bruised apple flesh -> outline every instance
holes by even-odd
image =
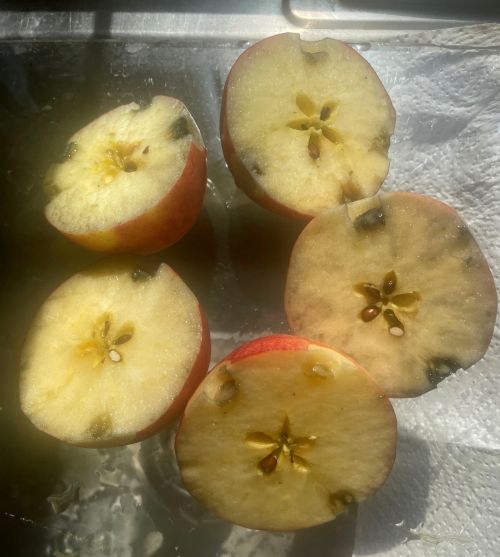
[[[237,185],[264,207],[286,215],[309,219],[322,210],[346,201],[359,199],[375,194],[385,178],[389,167],[388,150],[395,123],[395,113],[390,99],[374,70],[364,58],[348,45],[329,38],[313,42],[301,40],[298,34],[286,33],[265,39],[246,50],[234,64],[226,81],[221,112],[221,137],[225,157]]]
[[[169,424],[182,410],[189,397],[206,373],[211,355],[208,328],[196,298],[178,276],[166,265],[162,263],[154,273],[127,264],[113,263],[92,268],[74,275],[53,292],[40,309],[29,331],[22,355],[20,382],[20,397],[22,410],[37,428],[63,441],[84,446],[111,446],[137,441],[150,435]]]
[[[495,287],[489,267],[469,229],[454,209],[433,198],[417,194],[400,192],[384,194],[327,211],[309,223],[299,237],[293,250],[288,273],[285,300],[287,316],[292,330],[341,348],[362,364],[376,379],[386,394],[393,396],[413,396],[423,393],[460,368],[468,368],[483,356],[490,342],[495,322],[497,300]]]
[[[49,200],[45,208],[46,217],[53,226],[74,242],[95,251],[148,253],[157,251],[177,241],[191,228],[200,212],[206,185],[206,151],[199,131],[192,117],[182,102],[171,97],[155,96],[149,106],[142,108],[135,103],[118,107],[96,119],[71,137],[61,161],[50,168],[45,180],[45,189]]]
[[[396,444],[396,420],[390,401],[382,395],[375,383],[357,363],[339,352],[299,337],[276,335],[255,340],[237,349],[212,370],[198,388],[186,407],[176,438],[176,453],[183,481],[190,493],[214,512],[227,520],[249,528],[272,530],[292,530],[320,524],[332,520],[350,504],[363,500],[383,484],[392,467]]]

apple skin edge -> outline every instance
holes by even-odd
[[[350,356],[323,343],[311,340],[303,337],[283,334],[277,334],[255,339],[244,344],[237,348],[217,364],[213,366],[209,373],[225,362],[230,363],[270,351],[307,350],[311,345],[325,348],[341,354],[347,359],[353,362],[359,370],[363,372],[386,407],[392,423],[394,435],[392,442],[393,449],[391,455],[387,462],[384,473],[384,478],[380,485],[384,484],[393,467],[396,456],[397,440],[397,418],[389,398],[383,394],[378,385],[368,372]],[[180,420],[175,439],[175,447],[179,434],[182,429],[184,413]],[[198,395],[196,391],[192,394],[192,399]],[[287,530],[275,530],[278,531],[289,531]]]
[[[237,65],[247,57],[252,50],[261,48],[263,44],[278,40],[292,33],[282,33],[259,41],[244,51],[234,63],[226,79],[223,91],[220,118],[220,137],[225,160],[236,184],[248,197],[264,208],[287,217],[302,220],[311,220],[315,215],[297,211],[280,203],[266,193],[258,181],[254,178],[237,153],[230,134],[227,119],[227,98],[233,72]],[[389,104],[392,108],[393,119],[395,120],[396,114],[390,98],[378,76],[371,66],[361,55],[360,57],[380,83],[386,94]],[[349,45],[341,41],[337,41],[347,49],[354,50]]]
[[[175,184],[163,198],[153,207],[148,211],[126,222],[120,224],[110,229],[92,233],[70,234],[52,225],[71,241],[93,251],[113,253],[131,252],[141,254],[147,254],[156,252],[173,244],[188,232],[195,222],[201,210],[207,179],[207,152],[205,148],[198,146],[193,142],[187,157],[183,172]]]

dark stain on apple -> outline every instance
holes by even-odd
[[[144,282],[151,279],[154,275],[156,273],[148,271],[147,271],[141,267],[138,267],[131,273],[131,277],[134,282]]]
[[[76,153],[78,149],[78,146],[76,142],[69,142],[66,146],[64,151],[61,157],[61,162],[65,162],[71,159]]]
[[[257,162],[253,162],[251,166],[251,171],[257,175],[259,176],[263,176],[264,174],[264,172]]]
[[[437,386],[443,380],[454,373],[461,368],[460,364],[454,360],[449,358],[436,357],[430,361],[426,370],[426,374],[429,381],[433,386]]]
[[[358,216],[354,221],[354,228],[358,230],[372,230],[381,226],[385,226],[385,214],[382,207],[375,207]]]
[[[110,433],[112,429],[112,421],[111,417],[109,413],[103,413],[95,418],[91,423],[89,427],[89,432],[93,439],[101,439]]]
[[[341,490],[329,495],[328,501],[330,507],[335,515],[339,514],[345,511],[347,506],[356,502],[356,500],[352,493],[346,490]]]
[[[150,149],[150,148],[149,144],[148,146],[146,146],[142,152],[142,154],[148,154]]]
[[[303,50],[302,52],[304,56],[306,61],[311,64],[317,64],[318,62],[322,62],[326,61],[329,55],[326,51],[308,52]]]
[[[177,140],[182,138],[189,134],[189,128],[187,120],[184,116],[181,116],[172,123],[169,129],[169,134],[172,139]]]

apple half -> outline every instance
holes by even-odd
[[[101,116],[73,135],[69,141],[61,161],[50,168],[45,179],[45,190],[49,199],[45,208],[46,217],[53,226],[71,240],[91,250],[106,252],[122,252],[151,253],[175,243],[192,227],[201,209],[206,185],[206,152],[200,132],[194,120],[182,102],[172,97],[155,96],[149,106],[142,108],[136,103],[120,106]]]
[[[286,33],[267,38],[246,50],[233,65],[225,84],[221,112],[221,139],[225,158],[236,184],[259,204],[273,211],[297,218],[311,218],[322,210],[350,200],[355,200],[376,194],[389,169],[388,149],[395,122],[395,112],[390,99],[376,73],[366,60],[352,48],[341,42],[328,38],[318,41],[303,41],[298,34]]]
[[[249,528],[269,530],[292,530],[316,525],[332,520],[350,504],[365,499],[383,484],[393,466],[396,444],[396,418],[389,400],[383,396],[370,376],[355,362],[341,353],[303,338],[284,335],[276,335],[258,339],[242,346],[216,365],[199,386],[186,407],[176,438],[176,454],[183,482],[191,494],[224,519]]]
[[[60,440],[82,446],[114,446],[138,441],[168,426],[182,411],[189,397],[206,374],[210,359],[210,339],[206,320],[194,295],[170,267],[161,263],[154,273],[121,261],[100,265],[72,276],[52,293],[41,307],[30,329],[22,352],[20,380],[20,398],[22,410],[37,428]]]
[[[459,368],[468,368],[483,356],[491,340],[496,317],[497,299],[495,286],[488,264],[467,226],[454,209],[432,197],[411,193],[396,192],[380,195],[326,211],[308,224],[299,237],[292,252],[287,279],[285,303],[288,320],[293,331],[341,348],[362,364],[378,382],[387,395],[396,397],[415,396],[427,391]]]

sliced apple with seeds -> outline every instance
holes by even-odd
[[[426,392],[459,368],[468,368],[483,356],[490,342],[495,323],[497,302],[495,285],[488,265],[467,226],[453,208],[428,196],[399,192],[384,194],[327,211],[309,223],[300,235],[292,252],[285,295],[286,313],[292,330],[341,348],[359,361],[374,377],[389,396],[413,396]]]
[[[285,33],[260,41],[244,52],[233,65],[225,85],[221,113],[221,139],[225,157],[237,185],[256,201],[268,209],[293,217],[310,218],[323,210],[348,200],[360,199],[375,194],[386,177],[389,165],[388,150],[395,123],[395,113],[390,99],[376,73],[364,58],[348,45],[332,39],[309,42],[300,39],[298,34]]]
[[[332,520],[350,504],[364,499],[382,485],[391,470],[396,449],[396,419],[391,405],[365,371],[355,362],[341,353],[303,338],[284,335],[276,335],[252,341],[229,355],[208,374],[187,405],[176,438],[176,454],[184,484],[190,493],[214,512],[227,520],[249,528],[272,530],[292,530],[320,524]]]
[[[210,342],[207,324],[195,296],[175,273],[164,263],[153,273],[120,261],[101,265],[76,274],[54,291],[41,307],[29,331],[22,355],[20,382],[20,397],[22,410],[37,428],[63,441],[84,446],[111,446],[138,441],[169,425],[181,412],[189,397],[206,373],[210,358]]]
[[[206,185],[206,152],[201,135],[192,117],[182,102],[171,97],[155,96],[149,106],[142,108],[136,103],[120,106],[98,118],[72,136],[68,143],[61,162],[51,167],[45,179],[45,188],[49,198],[45,211],[48,221],[68,238],[83,246],[96,251],[152,253],[176,242],[192,227],[201,209]]]

